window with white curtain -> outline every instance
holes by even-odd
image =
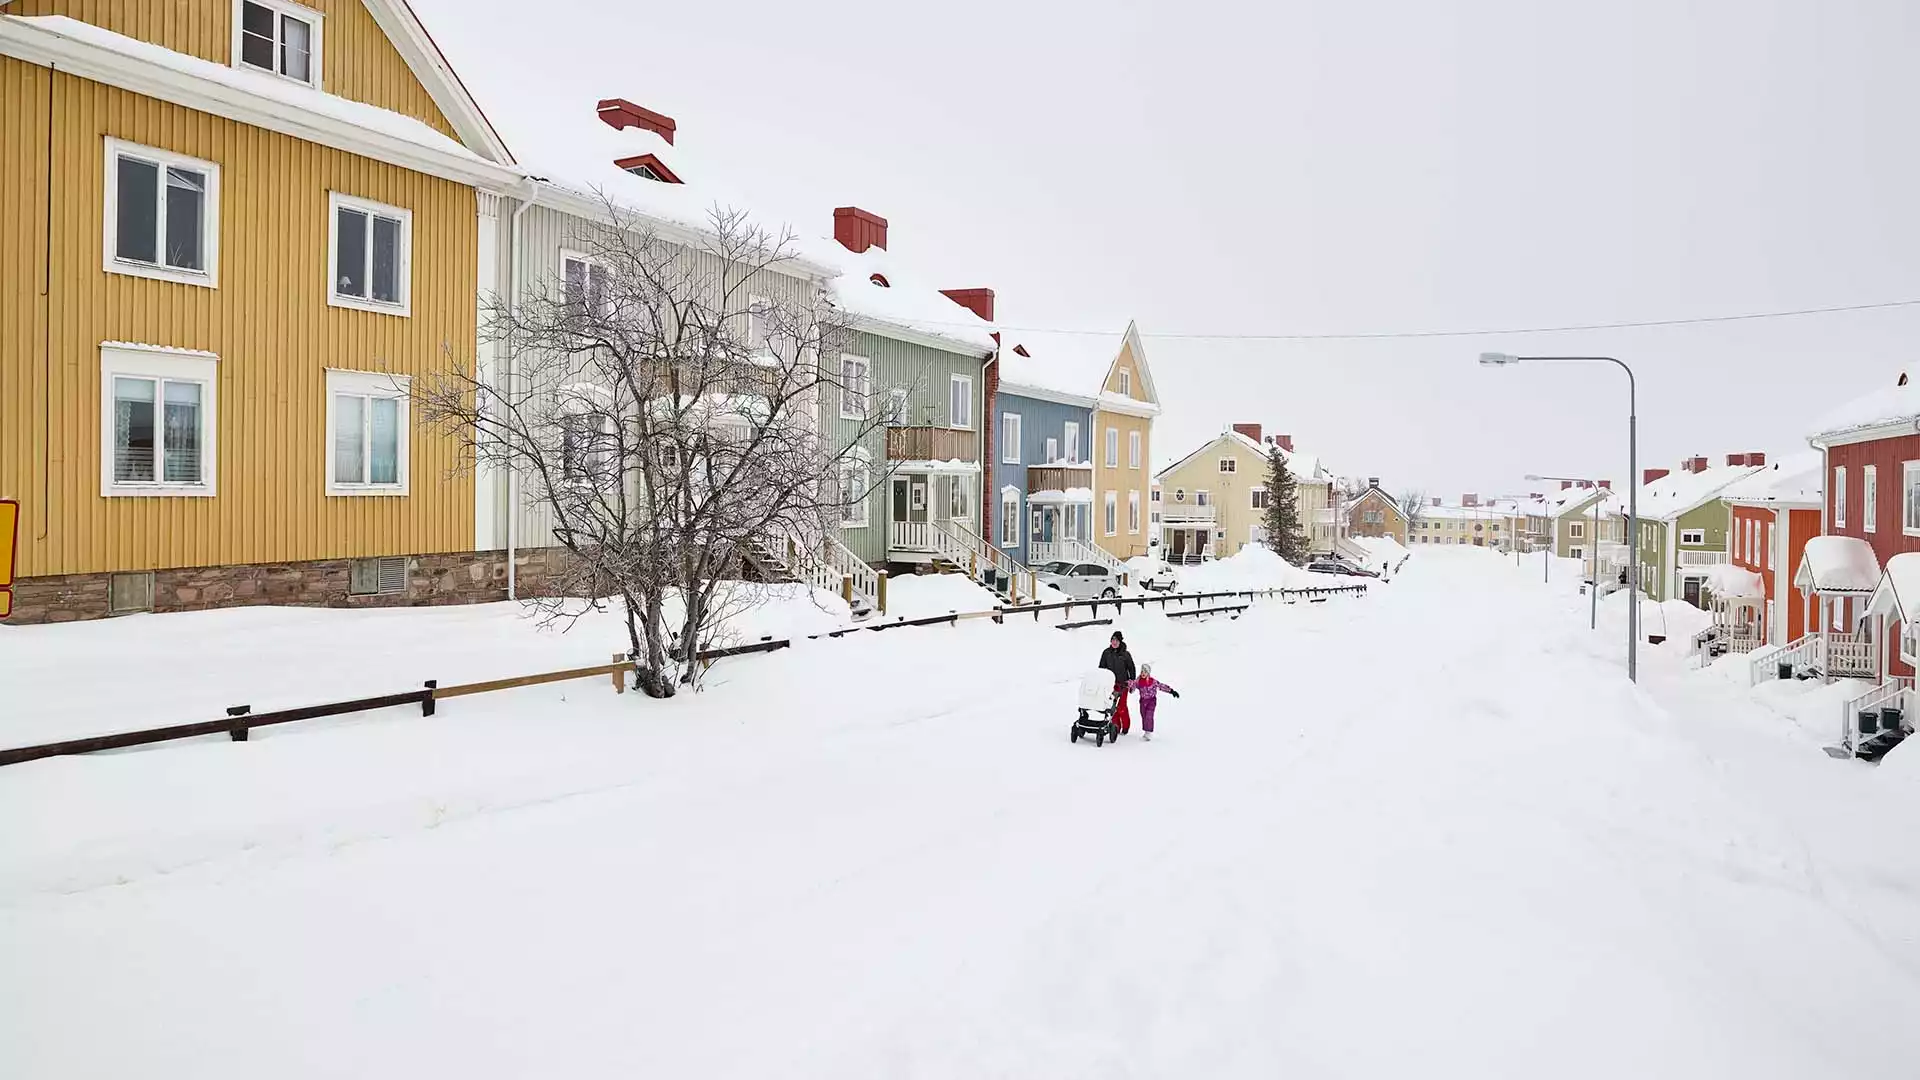
[[[101,495],[108,497],[135,496],[210,496],[215,495],[217,360],[209,355],[184,350],[101,348],[102,439]]]
[[[408,464],[410,411],[410,377],[362,371],[330,370],[326,372],[328,427],[330,439],[326,479],[328,495],[407,495],[410,483]]]

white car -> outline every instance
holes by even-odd
[[[1075,599],[1116,598],[1121,590],[1119,576],[1102,564],[1057,561],[1034,568],[1036,579],[1042,584],[1050,586]]]

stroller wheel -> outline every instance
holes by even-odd
[[[1076,742],[1079,740],[1081,733],[1077,727],[1070,728],[1070,742]]]
[[[1096,733],[1096,747],[1100,747],[1104,745],[1105,739],[1105,732]]]

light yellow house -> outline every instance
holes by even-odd
[[[1250,544],[1265,542],[1264,523],[1268,505],[1269,452],[1278,447],[1293,471],[1302,530],[1311,551],[1332,551],[1338,531],[1328,519],[1333,478],[1313,456],[1294,451],[1289,435],[1265,436],[1259,424],[1236,424],[1158,473],[1155,479],[1160,491],[1160,554],[1166,561],[1179,564],[1231,556]]]
[[[0,309],[0,495],[21,503],[15,622],[262,602],[317,604],[419,601],[474,580],[476,500],[472,480],[450,480],[460,449],[412,416],[410,383],[476,351],[476,297],[490,254],[481,232],[520,174],[409,8],[396,0],[23,0],[0,7]]]

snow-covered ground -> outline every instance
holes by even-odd
[[[1920,752],[1873,767],[1827,759],[1803,728],[1675,648],[1644,650],[1639,688],[1622,678],[1620,605],[1588,631],[1586,597],[1487,551],[1432,549],[1364,599],[1258,604],[1242,618],[1195,623],[1130,611],[1118,625],[1182,698],[1162,701],[1157,739],[1099,749],[1067,742],[1074,682],[1094,663],[1106,629],[1065,631],[1020,619],[855,635],[716,665],[706,693],[658,703],[590,681],[451,700],[431,719],[393,713],[280,728],[241,745],[215,741],[0,768],[0,960],[0,1075],[253,1077],[663,1075],[717,1077],[1910,1077],[1920,1044],[1897,1010],[1920,990],[1920,851],[1901,826],[1920,817]],[[411,639],[312,612],[248,611],[251,625],[193,647],[216,617],[174,616],[8,632],[0,661],[40,648],[48,668],[9,702],[37,714],[74,680],[129,680],[129,700],[226,702],[249,679],[302,700],[375,661],[416,678],[425,657],[520,663],[610,650],[601,638],[546,647],[482,609],[380,613],[418,626]]]

